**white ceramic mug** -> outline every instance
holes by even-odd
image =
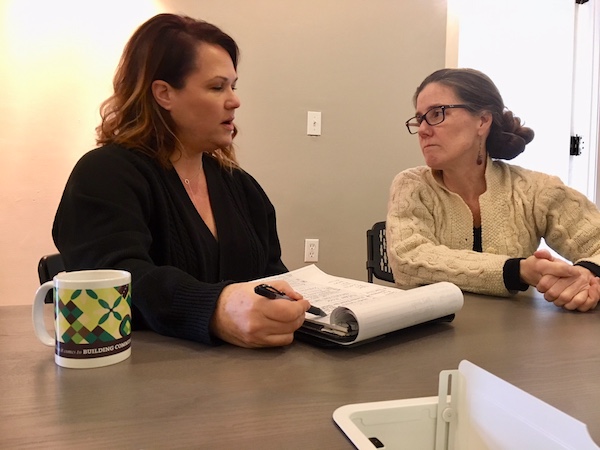
[[[33,307],[33,322],[35,333],[42,343],[55,347],[55,363],[63,367],[74,368],[91,368],[104,366],[120,362],[128,358],[131,353],[131,275],[128,271],[107,269],[60,272],[52,280],[41,285],[36,292]],[[54,289],[54,336],[50,335],[46,329],[43,312],[45,295],[50,289]]]

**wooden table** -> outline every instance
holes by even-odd
[[[54,364],[52,348],[42,345],[33,334],[29,306],[0,307],[0,448],[101,448],[318,449],[348,449],[353,447],[332,420],[332,411],[344,404],[436,395],[439,371],[455,368],[465,358],[587,424],[592,438],[600,444],[600,311],[575,313],[556,308],[531,291],[507,300],[466,294],[465,305],[452,324],[436,324],[403,331],[379,341],[353,348],[325,349],[298,342],[286,348],[251,350],[225,345],[213,348],[145,332],[134,332],[131,358],[113,366],[85,370],[60,368]]]

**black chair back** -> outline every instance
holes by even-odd
[[[371,230],[367,230],[367,261],[366,265],[368,274],[368,281],[372,283],[374,277],[384,281],[394,283],[394,278],[390,267],[388,264],[388,258],[387,254],[385,220],[374,224]]]
[[[42,284],[48,281],[52,280],[55,275],[65,270],[63,261],[61,255],[57,253],[57,254],[46,255],[41,258],[38,265],[38,272],[40,284]],[[53,303],[53,290],[49,290],[47,294],[45,299],[45,303]]]

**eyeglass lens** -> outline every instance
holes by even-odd
[[[442,123],[445,119],[445,109],[442,105],[431,109],[427,111],[424,115],[420,116],[416,116],[408,121],[406,125],[408,129],[411,134],[416,134],[423,120],[428,124],[432,126]]]

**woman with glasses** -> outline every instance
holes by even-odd
[[[585,196],[563,184],[558,178],[505,163],[522,152],[535,134],[507,109],[497,88],[485,74],[471,69],[441,69],[428,76],[417,89],[413,99],[417,114],[406,122],[409,133],[417,135],[426,165],[406,170],[396,176],[390,190],[386,232],[388,252],[396,283],[402,286],[413,286],[449,280],[465,291],[505,297],[534,285],[547,300],[567,309],[585,311],[595,308],[600,298],[600,212]],[[548,250],[537,250],[542,237],[553,250],[574,264],[552,257]]]

